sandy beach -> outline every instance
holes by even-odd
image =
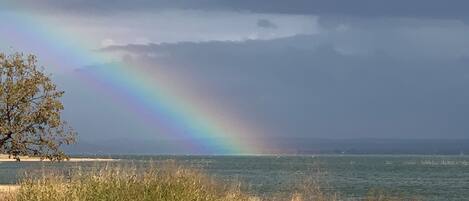
[[[19,185],[0,185],[0,193],[4,193],[16,191],[19,187]]]
[[[99,162],[112,161],[117,161],[118,159],[97,158],[84,158],[74,157],[76,158],[71,158],[62,162],[90,162],[95,161]],[[22,156],[24,157],[20,157],[22,163],[23,162],[46,162],[50,162],[50,160],[45,159],[41,160],[41,158],[37,157],[32,157]],[[16,160],[12,158],[8,158],[10,157],[7,155],[0,155],[0,162],[15,162]]]

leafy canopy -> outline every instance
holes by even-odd
[[[20,156],[36,156],[42,159],[59,160],[67,159],[67,157],[60,148],[62,144],[71,144],[75,142],[76,133],[61,118],[61,112],[64,108],[60,100],[64,92],[57,89],[56,85],[52,82],[49,76],[44,73],[42,69],[37,66],[37,58],[33,55],[24,55],[20,53],[16,53],[9,55],[0,53],[0,152],[16,159],[20,161]]]

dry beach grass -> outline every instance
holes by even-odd
[[[143,168],[133,167],[116,167],[106,166],[90,171],[79,170],[69,174],[51,171],[45,172],[39,177],[31,177],[24,180],[15,186],[0,186],[0,200],[11,201],[93,201],[97,200],[104,201],[265,201],[334,201],[343,200],[339,195],[324,192],[316,181],[306,181],[288,195],[269,197],[257,197],[243,192],[238,184],[228,184],[220,182],[199,171],[182,167],[174,163]],[[404,199],[389,197],[380,193],[371,195],[364,200],[368,201],[399,201]]]

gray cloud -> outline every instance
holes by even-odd
[[[278,26],[269,20],[265,19],[259,19],[257,22],[257,26],[262,28],[269,29],[276,29],[277,27]]]
[[[44,13],[27,12],[36,23],[47,22],[48,29],[59,30],[67,35],[80,34],[79,40],[84,40],[94,49],[117,44],[123,44],[136,43],[140,44],[170,42],[223,40],[238,41],[248,39],[269,39],[304,34],[311,34],[319,31],[318,18],[314,16],[292,15],[248,13],[222,11],[183,10],[179,9],[148,13],[143,12],[135,13],[116,13],[111,16],[105,15],[95,16],[97,15],[61,13],[56,11]],[[9,26],[28,26],[20,24],[25,20],[19,15],[10,15],[0,12],[0,22]],[[1,44],[18,46],[24,42],[24,49],[31,47],[30,42],[23,41],[6,41]],[[261,28],[255,23],[260,19],[268,19],[276,24],[260,21],[260,26],[270,26],[270,29]],[[10,21],[15,21],[15,25],[11,25]],[[272,29],[275,25],[276,29]]]
[[[257,1],[245,0],[239,0],[235,1],[227,0],[205,0],[193,1],[171,0],[136,0],[132,1],[120,0],[116,0],[111,3],[104,1],[72,0],[68,1],[54,0],[46,0],[39,3],[33,0],[19,0],[12,3],[18,8],[26,8],[59,9],[68,12],[85,12],[95,14],[107,14],[117,12],[132,12],[134,11],[143,12],[147,11],[152,12],[163,9],[185,9],[218,10],[245,11],[264,13],[306,14],[323,15],[353,16],[360,17],[395,17],[428,18],[454,19],[467,20],[469,15],[467,9],[469,2],[465,0],[453,0],[449,1],[433,0],[396,0],[392,1],[384,0],[357,0],[353,1],[343,0],[296,0],[292,1],[276,0],[261,0]],[[13,8],[10,5],[8,9]]]
[[[288,1],[280,0],[238,1],[212,0],[189,1],[177,0],[94,1],[76,0],[65,1],[53,0],[17,0],[9,6],[3,6],[6,1],[0,2],[0,11],[28,11],[33,16],[65,29],[64,33],[78,33],[97,47],[108,46],[101,53],[124,57],[126,62],[147,67],[162,68],[174,74],[190,77],[200,89],[211,89],[199,93],[201,97],[232,106],[238,114],[244,120],[272,129],[272,137],[299,137],[354,138],[358,137],[405,138],[442,137],[455,138],[467,136],[469,113],[469,37],[469,27],[460,21],[468,20],[467,1],[459,0],[450,1],[428,0],[385,0],[306,0]],[[107,138],[111,135],[124,137],[138,129],[141,140],[155,135],[153,130],[139,130],[144,128],[136,115],[133,122],[121,118],[131,115],[108,103],[110,98],[103,93],[96,97],[88,92],[79,84],[62,77],[61,84],[67,92],[65,99],[67,109],[65,115],[80,133],[83,139]],[[29,48],[30,41],[9,41],[7,37],[2,37],[13,44],[25,44],[19,48]],[[45,49],[36,49],[44,55],[56,59]],[[3,17],[4,25],[12,20]],[[129,124],[123,125],[118,123],[124,121]]]
[[[344,138],[355,137],[404,138],[410,136],[414,138],[435,137],[464,137],[469,126],[463,120],[469,118],[469,92],[465,89],[469,81],[469,72],[467,60],[448,57],[432,60],[426,57],[410,60],[401,55],[395,56],[385,50],[368,55],[345,54],[338,50],[334,40],[319,42],[322,36],[311,36],[306,35],[265,41],[187,43],[115,46],[104,51],[125,51],[139,56],[136,60],[157,66],[171,66],[171,70],[181,74],[189,75],[201,85],[214,90],[209,94],[203,94],[208,98],[234,106],[245,119],[273,129],[271,136],[308,137],[331,137]],[[157,58],[145,56],[149,54],[164,55]],[[402,40],[396,46],[404,44],[407,40]],[[380,45],[386,44],[383,40]]]
[[[353,56],[358,56],[366,58],[371,58],[381,55],[396,59],[418,61],[451,60],[465,58],[469,53],[469,39],[466,37],[469,33],[469,27],[458,21],[450,20],[430,20],[408,19],[371,19],[367,20],[350,18],[349,20],[343,21],[336,19],[331,19],[325,22],[320,22],[322,26],[318,26],[319,32],[312,35],[303,34],[296,37],[286,37],[280,40],[269,40],[268,43],[272,45],[276,44],[282,47],[296,47],[300,49],[314,49],[321,46],[328,46],[339,54]],[[152,50],[169,48],[173,48],[173,45],[166,43],[159,45],[151,45],[146,47],[131,45],[125,47],[136,51],[141,51],[146,48],[153,48]],[[192,48],[197,46],[197,43],[186,43],[185,48]],[[215,46],[223,51],[223,47],[217,45],[225,43],[208,43]],[[267,43],[264,41],[251,41],[251,43]],[[254,47],[252,54],[259,54]],[[108,49],[118,48],[117,45]]]

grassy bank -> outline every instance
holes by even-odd
[[[316,182],[312,181],[303,182],[292,190],[291,194],[268,197],[259,197],[242,192],[239,184],[226,184],[218,181],[196,170],[184,168],[174,163],[145,168],[131,167],[106,167],[98,168],[92,171],[76,171],[65,174],[60,172],[43,171],[39,177],[28,176],[19,183],[19,187],[12,191],[0,193],[0,200],[11,201],[126,201],[262,201],[266,200],[273,201],[279,200],[298,201],[329,201],[344,200],[337,194],[325,193]],[[404,199],[388,197],[381,193],[373,193],[366,200],[371,201],[400,200]]]

